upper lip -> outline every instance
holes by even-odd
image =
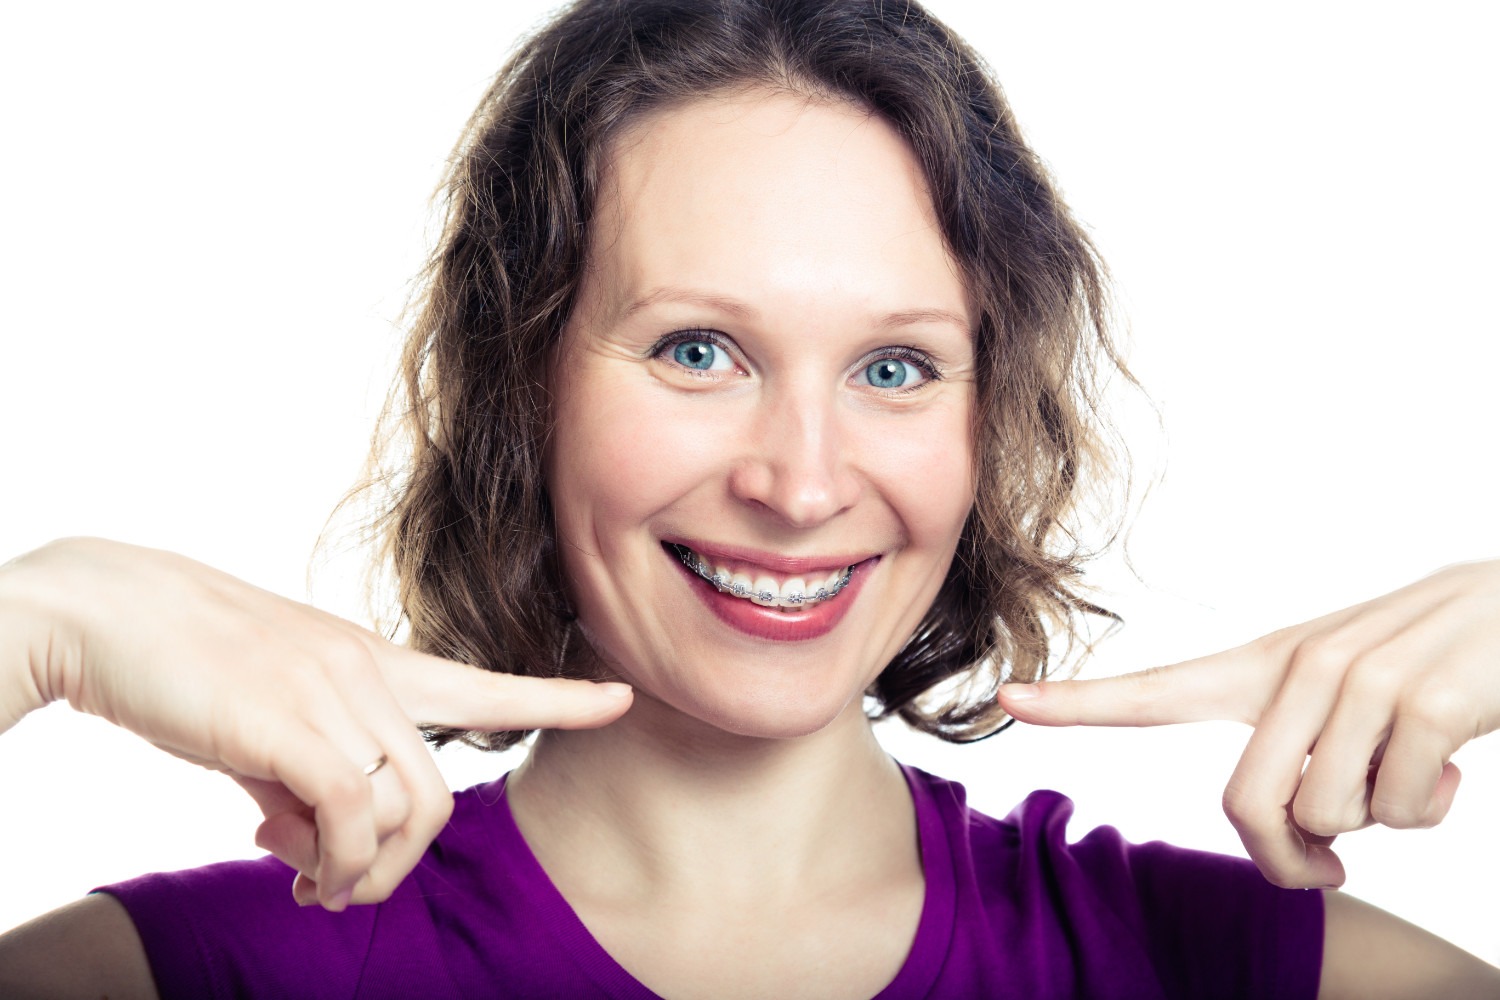
[[[744,546],[692,540],[684,537],[666,537],[663,541],[688,548],[712,562],[754,565],[776,575],[791,576],[840,570],[872,558],[872,553],[827,554],[808,556],[791,556]]]

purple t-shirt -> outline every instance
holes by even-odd
[[[1099,827],[1072,845],[1064,837],[1073,804],[1055,791],[1034,792],[1002,822],[968,809],[963,786],[905,767],[915,804],[926,890],[919,926],[905,964],[877,998],[1097,998],[1236,997],[1315,998],[1324,936],[1321,892],[1276,889],[1244,860],[1156,844],[1131,845],[1111,827]],[[187,871],[149,875],[102,889],[123,902],[139,930],[163,998],[293,997],[298,998],[655,998],[601,948],[546,875],[512,820],[502,779],[458,793],[452,820],[416,869],[386,902],[334,914],[292,902],[292,871],[274,858],[222,863]]]

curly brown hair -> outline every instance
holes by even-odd
[[[642,115],[717,92],[754,86],[851,103],[881,116],[909,143],[920,163],[947,246],[961,268],[977,310],[976,497],[947,579],[920,626],[867,692],[875,716],[898,715],[914,727],[958,743],[980,739],[1005,726],[994,696],[1001,681],[1037,679],[1059,660],[1056,641],[1071,649],[1084,613],[1108,614],[1079,596],[1080,566],[1090,554],[1071,525],[1090,487],[1115,469],[1098,403],[1101,377],[1126,372],[1106,326],[1106,286],[1102,264],[1020,131],[992,75],[967,45],[915,3],[889,0],[577,0],[520,45],[488,89],[461,136],[442,188],[445,216],[375,451],[375,483],[386,489],[375,526],[412,646],[489,669],[544,676],[576,674],[578,658],[564,655],[573,618],[559,569],[541,460],[549,431],[548,363],[579,292],[604,157],[612,139]],[[503,750],[526,734],[433,729],[428,738]]]

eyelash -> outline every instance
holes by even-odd
[[[923,373],[924,380],[913,385],[881,390],[889,395],[904,395],[918,391],[943,378],[942,374],[928,356],[919,350],[906,346],[892,346],[881,350],[864,361],[864,369],[882,359],[896,359],[909,363]]]
[[[716,378],[716,373],[688,368],[671,359],[667,353],[680,344],[688,342],[701,342],[710,344],[732,357],[725,337],[715,331],[693,328],[674,332],[663,337],[654,344],[649,352],[649,356],[664,361],[683,372],[698,378]]]
[[[924,380],[913,385],[881,390],[888,395],[905,395],[922,389],[932,382],[940,381],[944,376],[927,355],[912,347],[899,345],[884,348],[867,357],[861,367],[865,368],[880,360],[890,358],[897,359],[911,364],[923,373]],[[695,341],[707,343],[732,355],[725,337],[716,331],[704,329],[687,329],[674,332],[663,337],[650,348],[648,356],[662,360],[695,377],[704,378],[714,377],[711,373],[687,368],[670,359],[665,353],[682,343]]]

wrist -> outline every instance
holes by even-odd
[[[67,626],[66,591],[48,557],[49,550],[64,543],[55,543],[0,565],[0,733],[9,728],[32,711],[65,696],[67,674],[80,666],[79,644],[67,637],[74,631]]]

